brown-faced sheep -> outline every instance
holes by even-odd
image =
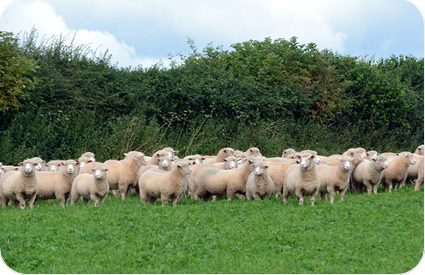
[[[352,173],[351,180],[351,189],[356,193],[364,193],[364,187],[366,186],[369,195],[372,191],[376,194],[379,185],[381,181],[383,171],[388,168],[388,164],[386,156],[379,155],[371,160],[366,159],[359,163],[354,169]]]
[[[331,194],[330,195],[330,203],[333,203],[337,191],[340,193],[340,200],[343,201],[344,195],[347,190],[349,185],[350,173],[352,170],[352,164],[353,158],[346,156],[342,156],[339,160],[339,164],[336,166],[321,165],[317,166],[317,170],[319,174],[320,180],[320,192],[322,201],[327,201],[327,193]]]
[[[93,175],[89,174],[81,174],[77,176],[74,180],[72,187],[71,194],[71,205],[75,205],[81,195],[83,199],[83,204],[86,206],[89,200],[93,200],[95,206],[99,206],[99,197],[100,199],[100,204],[103,205],[109,191],[109,186],[106,173],[109,170],[101,165],[100,165],[93,169],[92,168]]]
[[[415,185],[415,191],[421,190],[420,189],[421,187],[424,183],[424,159],[422,159],[419,164],[418,178]]]
[[[9,201],[13,201],[16,208],[24,209],[27,201],[30,209],[34,207],[34,203],[36,196],[38,188],[38,182],[36,176],[37,173],[35,167],[35,163],[30,160],[26,160],[18,165],[22,167],[21,171],[10,171],[4,174],[4,176],[0,180],[0,196],[3,209],[4,208],[8,207]]]
[[[254,168],[254,170],[248,177],[246,185],[246,198],[249,200],[256,200],[269,199],[271,195],[275,188],[274,183],[272,179],[268,174],[268,165],[262,161],[258,161],[253,164],[251,164]]]
[[[171,199],[171,201],[173,206],[175,206],[180,196],[183,191],[186,179],[185,179],[191,172],[188,163],[185,161],[178,161],[169,172],[165,172],[148,170],[141,174],[138,182],[140,194],[140,196],[142,203],[155,205],[157,199],[160,198],[163,206],[167,205]]]
[[[294,194],[297,198],[301,206],[303,204],[305,195],[309,196],[311,205],[314,205],[319,190],[320,184],[320,179],[317,171],[316,164],[316,156],[308,153],[303,153],[305,154],[298,155],[299,164],[295,164],[289,167],[286,171],[285,176],[285,180],[283,188],[283,203],[288,203],[288,198],[290,194]]]
[[[415,165],[416,161],[412,158],[412,153],[408,152],[402,152],[389,163],[388,168],[383,171],[382,176],[381,182],[383,183],[385,189],[388,189],[390,193],[393,189],[397,189],[397,184],[401,187],[404,186],[407,176],[407,170],[410,165]]]
[[[69,160],[60,163],[61,168],[59,172],[54,173],[48,172],[38,172],[36,175],[38,181],[38,185],[37,200],[43,200],[56,199],[60,201],[62,207],[68,204],[69,199],[73,181],[78,174],[78,167],[79,163],[74,160]]]
[[[211,196],[216,195],[220,196],[227,195],[228,201],[232,200],[235,193],[238,193],[245,196],[247,178],[254,168],[250,165],[255,161],[249,160],[236,169],[228,170],[223,170],[210,167],[206,167],[199,170],[195,178],[194,184],[195,186],[195,199],[202,199],[207,202]]]

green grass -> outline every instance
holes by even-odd
[[[3,260],[14,270],[21,273],[401,273],[409,271],[419,263],[424,249],[424,195],[423,188],[418,192],[413,192],[413,186],[408,186],[391,194],[382,192],[375,196],[347,194],[343,203],[338,199],[334,205],[317,201],[313,208],[307,198],[303,206],[298,205],[295,197],[290,197],[288,205],[283,205],[281,198],[264,201],[244,201],[237,199],[231,202],[223,200],[207,203],[185,199],[175,207],[147,206],[141,204],[138,196],[132,196],[123,202],[110,194],[104,206],[95,208],[91,201],[89,207],[83,208],[81,201],[74,207],[61,208],[58,201],[39,202],[34,210],[9,208],[0,212],[0,247]]]

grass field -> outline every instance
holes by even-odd
[[[237,199],[230,202],[223,200],[207,203],[185,199],[175,207],[147,206],[141,204],[138,196],[132,196],[123,202],[110,194],[104,206],[95,208],[91,201],[89,207],[83,208],[81,201],[74,207],[61,208],[58,201],[39,202],[35,209],[16,210],[12,206],[0,212],[0,247],[3,260],[14,270],[21,273],[401,273],[409,271],[419,263],[424,249],[424,195],[423,188],[418,192],[413,192],[413,185],[391,193],[379,193],[375,196],[347,194],[343,202],[338,201],[333,205],[319,201],[312,207],[307,198],[303,206],[298,205],[295,197],[290,197],[289,205],[283,205],[281,198],[264,201],[244,201]]]

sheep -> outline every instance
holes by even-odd
[[[415,165],[416,161],[412,158],[412,153],[408,152],[402,152],[389,163],[388,168],[383,171],[381,181],[386,189],[388,189],[390,193],[393,189],[397,189],[397,183],[400,187],[404,186],[407,176],[407,172],[409,165]]]
[[[257,147],[252,147],[248,149],[245,153],[246,156],[250,156],[261,157],[262,155],[260,151]]]
[[[327,197],[326,193],[330,193],[330,203],[334,203],[334,199],[336,192],[340,192],[340,200],[343,201],[344,195],[347,190],[349,185],[350,173],[352,170],[352,164],[353,158],[346,156],[342,156],[339,160],[338,166],[318,165],[317,169],[320,179],[320,192],[322,201],[326,201]]]
[[[239,150],[235,150],[234,152],[234,156],[241,159],[244,159],[248,156],[245,154],[246,153]]]
[[[258,161],[253,164],[254,170],[248,177],[246,185],[246,196],[248,200],[269,199],[271,195],[275,188],[274,183],[270,176],[268,174],[268,165],[262,161]]]
[[[415,186],[415,191],[421,190],[420,189],[424,182],[424,159],[422,159],[419,163],[418,179],[417,180]]]
[[[45,163],[46,162],[39,157],[32,157],[34,158],[26,159],[33,162],[34,162],[34,166],[37,171],[42,171],[43,169],[43,167]]]
[[[35,162],[29,160],[25,160],[18,165],[23,168],[19,171],[10,171],[3,176],[0,180],[0,200],[2,204],[2,208],[7,208],[9,201],[13,201],[16,208],[24,209],[27,201],[30,209],[34,208],[34,203],[36,198],[38,187],[38,183],[36,175]]]
[[[43,171],[54,172],[58,172],[60,169],[60,165],[59,165],[61,161],[59,160],[52,160],[45,164],[46,169]]]
[[[92,169],[93,175],[89,174],[80,174],[74,179],[71,191],[71,205],[75,205],[79,198],[82,197],[84,206],[86,206],[89,200],[93,200],[95,206],[99,206],[99,197],[100,199],[100,204],[103,205],[107,197],[109,190],[109,186],[107,177],[107,173],[108,169],[101,165],[96,166],[96,168]]]
[[[91,162],[95,162],[94,157],[83,157],[83,156],[79,158],[78,161],[80,164],[80,169],[86,165],[87,164]]]
[[[421,146],[418,146],[415,152],[415,154],[420,155],[424,155],[424,145],[419,145]]]
[[[168,152],[168,156],[172,159],[175,160],[173,159],[177,156],[174,156],[180,152],[176,150],[174,150],[174,149],[170,147],[165,147],[167,148],[163,148],[162,151],[164,151]]]
[[[150,160],[148,161],[146,165],[157,165],[158,163],[158,159],[163,156],[169,156],[170,154],[170,152],[162,150],[158,150],[160,151],[155,152],[152,156]]]
[[[107,174],[109,186],[111,190],[119,190],[123,201],[129,193],[131,187],[135,187],[137,177],[140,167],[146,164],[143,153],[136,151],[132,151],[125,154],[125,159],[118,162],[119,163],[109,165],[103,164],[108,170]],[[85,169],[91,165],[95,163],[90,163],[82,169],[84,173],[93,173]],[[91,169],[95,167],[90,167]]]
[[[72,160],[68,160],[59,164],[64,167],[58,172],[54,173],[43,171],[36,174],[38,185],[37,200],[43,200],[56,199],[60,201],[62,207],[68,204],[72,187],[73,180],[78,174],[78,161]]]
[[[351,176],[351,188],[354,192],[359,193],[363,193],[364,189],[365,185],[370,196],[373,188],[373,191],[376,196],[378,187],[381,181],[383,171],[388,168],[389,165],[386,157],[379,154],[376,158],[372,158],[372,160],[368,160],[366,159],[360,162],[354,169]]]
[[[203,162],[205,159],[205,157],[200,156],[202,155],[197,154],[193,155],[184,157],[184,160],[188,160],[191,162],[188,164],[192,165],[199,164],[203,164]]]
[[[164,172],[149,170],[140,175],[138,183],[141,201],[144,204],[149,204],[155,205],[158,198],[161,199],[162,206],[167,205],[171,199],[173,207],[176,205],[180,196],[183,191],[187,175],[190,175],[191,171],[187,162],[185,161],[178,161],[169,172]]]
[[[287,162],[265,162],[269,165],[268,172],[269,176],[271,177],[274,183],[275,187],[274,191],[275,195],[275,197],[279,197],[282,194],[285,177],[284,176],[287,169],[292,165],[297,163],[297,160],[293,159],[289,159],[285,161]]]
[[[290,148],[286,149],[283,152],[281,157],[283,158],[287,158],[291,155],[297,153],[294,149]]]
[[[419,169],[419,165],[420,161],[425,157],[423,155],[413,154],[412,153],[412,157],[415,159],[416,163],[415,165],[410,165],[408,168],[406,183],[410,184],[414,184],[414,182],[412,182],[418,178]]]
[[[366,151],[366,155],[364,159],[370,160],[375,159],[376,159],[379,154],[377,151],[372,150],[367,152]]]
[[[86,152],[84,153],[79,157],[86,157],[88,158],[90,162],[96,162],[95,155],[94,153],[90,152]]]
[[[222,196],[223,195],[227,195],[227,200],[231,201],[235,193],[238,193],[245,196],[247,179],[249,175],[254,169],[251,164],[253,164],[254,160],[249,160],[236,169],[228,170],[223,170],[211,167],[202,168],[195,177],[195,199],[202,199],[206,202],[208,202],[210,197],[214,195]]]
[[[229,157],[234,155],[234,150],[231,148],[222,148],[214,158],[204,160],[204,164],[212,164],[218,162],[223,162],[225,158]]]
[[[288,203],[288,198],[290,194],[294,194],[297,198],[300,205],[304,204],[304,196],[309,195],[311,204],[313,207],[319,190],[320,184],[320,179],[318,174],[315,160],[316,156],[308,153],[304,153],[299,155],[298,156],[299,164],[295,164],[291,166],[286,170],[285,175],[285,180],[283,188],[283,203],[286,204]]]
[[[119,160],[111,159],[112,160],[108,160],[104,162],[104,164],[109,165],[116,164],[120,161]]]
[[[172,167],[171,165],[173,161],[173,159],[167,155],[168,156],[161,156],[161,157],[157,159],[157,165],[151,165],[141,166],[138,172],[138,176],[136,181],[138,182],[138,179],[141,174],[150,169],[155,168],[156,168],[163,171],[170,171]]]

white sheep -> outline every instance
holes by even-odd
[[[43,200],[56,199],[60,201],[62,207],[68,204],[69,199],[73,181],[78,174],[78,161],[72,160],[68,160],[60,163],[61,168],[59,172],[54,173],[43,171],[36,174],[38,185],[37,200]]]
[[[424,159],[424,155],[412,154],[412,156],[416,162],[416,164],[412,165],[411,164],[408,168],[406,181],[405,182],[409,184],[414,184],[414,179],[415,181],[418,177],[419,170],[421,160]]]
[[[294,164],[296,164],[298,160],[294,159],[286,159],[286,161],[275,162],[271,162],[267,161],[268,169],[268,173],[274,182],[275,188],[274,192],[276,197],[281,196],[283,191],[283,187],[285,179],[285,173],[288,168]]]
[[[248,177],[246,185],[246,197],[248,200],[269,199],[271,195],[275,188],[274,183],[272,179],[268,174],[268,166],[264,161],[259,161],[251,164],[254,168],[254,170]]]
[[[0,196],[3,209],[8,206],[9,201],[13,201],[16,208],[24,209],[27,201],[30,209],[34,207],[34,202],[36,198],[38,187],[38,182],[36,176],[37,173],[35,167],[35,163],[30,160],[26,160],[18,165],[22,167],[21,171],[10,171],[4,174],[4,175],[0,180]]]
[[[416,161],[412,158],[412,153],[408,152],[402,152],[396,157],[391,161],[389,163],[388,168],[383,171],[382,176],[381,182],[383,183],[385,189],[388,189],[390,193],[393,189],[397,189],[397,184],[401,187],[405,185],[405,182],[407,177],[408,167],[411,165],[415,165]]]
[[[285,180],[283,188],[283,203],[288,203],[288,198],[290,194],[294,194],[297,198],[300,205],[302,205],[304,201],[304,195],[309,196],[311,204],[313,207],[319,190],[320,184],[320,179],[317,171],[316,164],[316,156],[308,153],[303,153],[305,154],[298,155],[299,164],[295,164],[289,167],[286,171],[285,176]]]
[[[381,155],[376,151],[373,150],[366,152],[366,156],[363,158],[369,160],[376,159],[378,155]]]
[[[319,174],[320,180],[320,192],[322,201],[327,201],[327,193],[331,194],[330,195],[330,203],[333,203],[337,191],[340,193],[340,200],[343,201],[344,195],[347,190],[349,185],[350,173],[352,170],[352,164],[353,158],[346,156],[342,156],[339,160],[339,164],[336,166],[321,165],[317,166],[317,170]]]
[[[232,201],[234,194],[246,195],[246,184],[248,176],[255,169],[250,165],[254,163],[253,160],[249,160],[236,169],[227,170],[223,170],[211,167],[205,167],[198,171],[194,181],[195,189],[194,191],[196,195],[194,199],[203,199],[206,203],[212,195],[220,196],[227,195],[227,200]]]
[[[189,165],[202,164],[205,159],[205,157],[200,156],[202,155],[196,154],[194,155],[192,155],[184,157],[184,160],[188,160],[189,161]]]
[[[83,204],[86,206],[89,200],[93,200],[95,206],[99,206],[99,197],[100,199],[100,204],[103,205],[107,197],[109,190],[109,186],[107,177],[106,172],[109,170],[101,165],[100,165],[93,169],[92,168],[93,175],[89,174],[81,174],[77,176],[74,180],[72,187],[71,194],[72,199],[71,201],[71,205],[75,205],[81,195],[83,199]]]
[[[419,164],[418,178],[415,184],[415,191],[421,190],[420,189],[421,187],[424,183],[424,159],[422,159]]]
[[[37,171],[42,171],[45,163],[46,162],[39,157],[32,157],[34,158],[26,159],[33,162],[34,162],[34,166]]]
[[[389,165],[385,156],[379,155],[375,158],[372,158],[372,160],[368,160],[366,159],[360,162],[354,169],[352,173],[351,180],[351,187],[354,192],[359,193],[363,193],[365,185],[367,189],[369,195],[372,191],[376,194],[379,185],[381,181],[383,171],[388,168]]]
[[[64,161],[56,160],[53,160],[49,161],[49,162],[45,164],[45,168],[47,168],[43,171],[54,172],[58,172],[60,170],[60,166],[59,164]]]
[[[215,157],[205,159],[203,163],[206,164],[212,164],[218,162],[223,162],[225,158],[229,157],[234,155],[234,150],[231,148],[223,148],[218,152],[217,156],[213,156]]]
[[[191,172],[188,163],[185,161],[178,161],[170,171],[154,171],[154,169],[148,170],[141,174],[138,181],[140,196],[142,203],[155,205],[158,198],[161,199],[162,206],[167,205],[171,200],[173,207],[178,203],[179,198],[184,190],[186,178]]]
[[[281,157],[284,158],[289,158],[290,155],[295,155],[297,153],[294,149],[290,148],[283,150],[282,155]]]
[[[262,157],[262,155],[259,149],[260,148],[254,147],[249,148],[246,152],[244,152],[246,156],[249,156]]]
[[[95,155],[94,153],[90,152],[86,152],[84,153],[79,157],[84,157],[88,158],[89,162],[96,162]]]
[[[424,145],[419,145],[421,146],[418,146],[415,152],[415,154],[420,155],[424,155]]]

